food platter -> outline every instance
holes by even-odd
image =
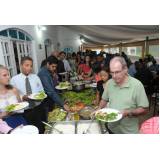
[[[21,103],[12,104],[5,107],[5,111],[9,112],[13,112],[21,110],[29,106],[29,103],[27,102],[19,102]]]
[[[38,93],[34,93],[28,96],[28,98],[32,99],[33,100],[42,100],[46,98],[47,96],[44,92],[40,92]]]
[[[103,108],[105,109],[98,110],[95,115],[96,119],[100,121],[107,122],[114,122],[119,121],[122,117],[122,115],[119,110],[114,109],[110,108]]]
[[[54,109],[51,113],[50,111],[48,118],[50,122],[58,121],[62,121],[66,119],[67,113],[67,112],[62,109],[58,108]]]
[[[90,84],[90,87],[96,88],[97,87],[97,83],[94,83]]]
[[[58,84],[55,88],[58,90],[63,90],[68,89],[68,86],[60,87]]]
[[[69,110],[72,112],[77,112],[84,108],[85,106],[85,104],[81,102],[76,102],[75,104],[69,107]]]
[[[66,111],[71,112],[75,112],[73,113],[78,112],[81,110],[85,107],[85,104],[82,102],[76,102],[74,103],[70,102],[66,102],[66,106],[64,106]]]
[[[91,114],[94,110],[94,108],[89,106],[87,106],[83,108],[79,113],[79,114],[83,119],[87,119],[87,120],[91,118]]]
[[[57,74],[61,75],[64,75],[68,73],[69,72],[62,72]]]
[[[60,82],[59,85],[58,84],[55,88],[59,90],[69,89],[67,88],[69,88],[71,84],[67,81],[65,82]]]

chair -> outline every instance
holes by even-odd
[[[140,128],[140,133],[143,134],[159,134],[159,117],[153,117],[143,122]]]

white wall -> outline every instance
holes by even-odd
[[[74,52],[75,52],[79,51],[80,42],[80,38],[79,34],[67,28],[60,26],[58,26],[57,29],[58,42],[60,42],[60,50],[64,50],[64,48],[68,47],[66,46],[70,46],[72,47]]]
[[[29,34],[33,37],[33,57],[32,57],[34,61],[34,64],[35,72],[38,72],[38,70],[40,66],[42,60],[45,59],[45,55],[44,40],[47,39],[51,39],[52,43],[53,41],[53,46],[55,46],[53,49],[55,49],[57,43],[57,35],[56,26],[46,26],[47,30],[39,32],[37,29],[37,26],[31,25],[0,25],[0,31],[3,30],[7,29],[8,28],[16,28],[21,29]],[[39,49],[39,44],[42,44],[42,49]]]

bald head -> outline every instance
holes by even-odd
[[[59,53],[56,49],[56,51],[51,52],[51,55],[56,57],[56,59],[59,55]]]
[[[117,57],[112,58],[110,62],[110,66],[118,62],[121,64],[122,68],[126,68],[127,66],[127,64],[124,58],[119,56],[115,56]]]
[[[112,76],[112,78],[115,82],[116,83],[119,85],[122,85],[124,83],[128,76],[128,73],[126,61],[125,62],[124,58],[117,56],[118,57],[113,57],[115,58],[111,59],[110,64],[110,73]]]

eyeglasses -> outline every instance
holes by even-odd
[[[111,75],[114,76],[112,75],[117,75],[121,73],[123,70],[122,68],[122,70],[113,72],[110,72]]]

